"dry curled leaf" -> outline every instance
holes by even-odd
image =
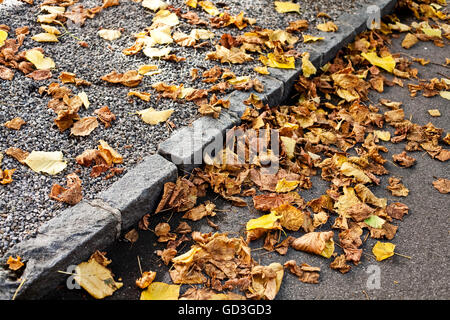
[[[53,184],[49,197],[52,199],[72,205],[76,204],[82,200],[82,192],[81,181],[79,177],[74,173],[67,175],[67,189],[57,184]]]

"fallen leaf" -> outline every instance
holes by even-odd
[[[102,265],[98,263],[95,259],[91,258],[87,262],[83,262],[78,265],[75,270],[76,274],[74,277],[75,281],[92,296],[96,299],[102,299],[113,294],[117,290],[121,288],[123,284],[114,280],[111,271]]]
[[[149,272],[145,271],[146,272],[143,272],[140,278],[136,280],[136,284],[139,288],[144,289],[146,288],[152,283],[156,276],[156,272],[150,271]]]
[[[327,258],[331,257],[331,256],[334,251],[334,243],[333,239],[334,231],[328,231],[326,232],[310,232],[294,240],[290,245],[296,250],[298,250],[321,255]]]
[[[6,263],[7,265],[8,263],[8,268],[11,270],[16,271],[23,267],[24,265],[25,264],[21,261],[21,257],[20,256],[16,256],[16,258],[14,258],[11,256],[10,255]]]
[[[55,64],[53,60],[52,59],[48,57],[44,57],[43,53],[40,51],[36,49],[32,49],[25,52],[25,58],[29,61],[39,70],[45,70],[55,68]]]
[[[99,126],[98,125],[97,117],[84,117],[86,118],[82,118],[78,121],[76,121],[71,129],[71,134],[77,136],[86,136],[88,135]]]
[[[289,1],[274,1],[275,9],[277,12],[282,13],[296,12],[300,14],[300,5],[297,3],[296,3]]]
[[[320,24],[317,25],[316,28],[321,31],[326,32],[334,32],[338,31],[338,26],[331,21],[328,21],[328,22]]]
[[[39,42],[59,42],[59,41],[55,34],[49,33],[40,33],[31,37],[32,40]]]
[[[383,57],[379,57],[376,52],[370,52],[364,53],[365,52],[361,53],[362,58],[363,57],[367,60],[373,65],[380,67],[391,73],[393,73],[396,63],[394,59],[391,55],[388,55]]]
[[[3,125],[9,129],[18,130],[20,130],[23,125],[27,123],[21,118],[20,117],[16,117],[4,123]]]
[[[167,121],[167,119],[171,116],[174,111],[175,110],[171,109],[161,111],[157,111],[151,107],[150,108],[143,110],[137,112],[141,117],[143,121],[149,124],[154,125],[155,125],[161,122]]]
[[[118,30],[108,29],[102,29],[97,32],[98,36],[99,36],[104,39],[110,41],[120,38],[121,34],[122,33]]]
[[[437,189],[440,193],[447,194],[445,193],[450,193],[450,179],[440,178],[432,182],[435,189]]]
[[[61,185],[55,184],[53,185],[49,196],[52,199],[72,205],[76,204],[82,200],[82,192],[81,181],[79,177],[74,173],[67,175],[67,189],[60,186]]]
[[[320,272],[320,268],[318,267],[313,267],[305,263],[304,263],[299,266],[297,264],[295,260],[290,260],[286,262],[283,264],[284,268],[288,268],[290,272],[297,276],[300,281],[304,283],[308,283],[315,284],[319,283]]]
[[[27,157],[24,161],[32,170],[38,173],[42,172],[47,173],[51,175],[55,175],[62,171],[66,168],[67,164],[63,159],[63,154],[59,151],[54,152],[36,151],[32,151]]]
[[[381,261],[386,259],[394,255],[394,253],[395,245],[387,242],[383,243],[379,241],[377,241],[377,242],[372,249],[372,251],[375,256],[377,261]]]

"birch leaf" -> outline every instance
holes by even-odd
[[[275,8],[275,10],[280,13],[283,13],[296,12],[300,14],[300,5],[297,3],[292,2],[288,1],[276,1],[274,2]]]
[[[97,32],[98,36],[99,36],[104,39],[110,41],[120,38],[121,34],[122,33],[118,30],[106,29],[102,29]]]
[[[52,59],[48,57],[44,57],[44,56],[39,50],[35,49],[31,49],[26,52],[25,57],[25,58],[29,61],[39,70],[45,70],[55,68],[55,64],[53,60]]]
[[[383,243],[379,241],[377,241],[377,242],[372,249],[372,251],[375,256],[377,261],[381,261],[390,257],[394,255],[394,253],[395,245],[391,243],[387,242]]]
[[[63,155],[61,151],[52,152],[36,151],[32,151],[24,161],[33,171],[40,173],[40,172],[47,173],[51,175],[55,175],[62,171],[66,168],[67,164],[63,159]]]
[[[382,68],[391,73],[393,72],[396,65],[394,58],[390,55],[383,57],[379,57],[376,52],[368,52],[366,53],[362,53],[361,56],[368,60],[371,64]]]
[[[383,219],[375,215],[371,215],[370,217],[364,220],[364,222],[368,225],[373,228],[380,229],[386,221]]]
[[[49,33],[45,32],[47,33],[41,33],[37,34],[32,37],[32,40],[39,42],[59,42],[58,39],[55,34]]]
[[[146,290],[141,293],[140,300],[178,300],[179,297],[180,285],[173,285],[160,282],[153,282],[148,286]]]
[[[111,296],[115,291],[123,286],[123,284],[119,282],[115,282],[112,275],[111,271],[102,265],[98,263],[95,259],[89,259],[89,262],[83,262],[76,267],[76,275],[74,278],[87,292],[97,299],[103,299],[104,297]]]
[[[149,124],[154,125],[158,124],[158,123],[166,121],[171,115],[174,111],[175,110],[171,109],[161,111],[157,111],[151,107],[150,108],[143,110],[137,112],[141,117],[143,121]]]

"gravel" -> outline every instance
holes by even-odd
[[[194,83],[190,81],[190,69],[195,68],[206,70],[219,63],[204,60],[206,52],[212,50],[212,46],[199,49],[185,48],[174,45],[176,55],[187,59],[180,63],[151,60],[141,53],[134,56],[125,56],[120,52],[134,43],[133,35],[150,25],[154,13],[135,2],[122,0],[120,5],[103,10],[92,19],[87,19],[83,27],[72,24],[68,26],[69,34],[61,37],[59,43],[38,43],[31,40],[31,36],[43,32],[36,20],[40,12],[39,5],[43,1],[36,1],[33,6],[13,0],[6,0],[0,7],[1,23],[11,27],[10,37],[14,35],[14,28],[27,26],[31,29],[20,51],[42,46],[46,55],[52,58],[56,64],[52,79],[36,81],[24,76],[20,71],[16,71],[13,81],[0,80],[0,124],[16,117],[22,117],[27,124],[17,131],[0,126],[0,153],[10,147],[16,147],[29,151],[62,151],[69,165],[63,172],[55,176],[36,173],[8,156],[3,157],[2,169],[16,168],[12,183],[0,186],[0,255],[15,244],[36,233],[37,228],[63,210],[68,205],[51,200],[48,195],[53,184],[65,185],[65,176],[75,170],[82,181],[84,199],[91,199],[121,177],[119,175],[105,181],[104,175],[96,178],[89,177],[91,169],[75,164],[75,157],[87,149],[96,148],[100,139],[105,140],[123,156],[125,172],[147,155],[156,153],[158,144],[169,137],[172,130],[167,124],[151,126],[142,121],[134,112],[151,107],[160,110],[172,108],[176,110],[170,118],[176,128],[187,125],[199,117],[195,104],[174,102],[168,99],[159,99],[151,87],[152,83],[161,81],[171,84],[183,84],[187,87],[204,88],[209,87],[198,80]],[[70,130],[61,133],[52,122],[56,114],[46,106],[50,98],[38,94],[38,88],[58,81],[57,77],[63,71],[75,73],[77,77],[91,82],[92,86],[76,87],[70,84],[66,85],[76,94],[85,90],[91,103],[90,109],[78,111],[81,117],[92,116],[95,109],[107,105],[118,118],[107,130],[101,124],[87,137],[70,136]],[[222,12],[226,10],[234,15],[244,11],[246,17],[257,19],[257,26],[271,29],[286,28],[291,20],[306,19],[310,24],[307,34],[316,34],[315,25],[325,20],[316,18],[318,12],[325,12],[335,21],[341,14],[355,11],[369,0],[319,0],[304,0],[300,1],[301,13],[278,14],[275,10],[271,0],[234,1],[214,1]],[[106,83],[99,78],[114,70],[123,72],[134,69],[143,64],[157,64],[163,72],[151,77],[146,77],[135,90],[152,93],[151,102],[145,102],[135,98],[127,98],[128,87]],[[242,65],[225,65],[237,75],[257,76],[252,68],[260,63],[254,55],[255,61]],[[98,37],[97,32],[100,28],[123,28],[122,37],[111,42]],[[218,40],[223,32],[235,35],[251,30],[251,26],[241,31],[233,27],[212,30]],[[180,19],[181,23],[175,29],[187,32],[195,28]],[[86,9],[101,5],[101,1],[79,1]],[[166,1],[176,7],[181,7],[183,12],[188,11],[182,0]],[[307,50],[308,46],[300,42],[294,48],[300,52]],[[209,16],[200,9],[193,9],[202,18],[208,20]],[[83,48],[77,44],[79,39],[86,41],[90,47]]]

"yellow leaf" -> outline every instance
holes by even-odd
[[[211,39],[215,37],[215,34],[212,32],[206,29],[192,29],[189,36],[197,40],[206,40]]]
[[[336,208],[339,215],[340,216],[346,217],[350,217],[346,212],[346,210],[354,205],[359,203],[361,202],[356,195],[354,189],[351,187],[344,187],[343,189],[344,195],[340,196],[334,205],[334,208]]]
[[[255,71],[261,74],[265,75],[269,75],[270,73],[267,68],[266,66],[262,67],[254,67],[254,71]]]
[[[6,31],[2,30],[0,30],[0,46],[1,48],[4,44],[4,41],[7,39],[8,35],[8,33]]]
[[[172,49],[170,47],[160,48],[162,49],[157,48],[147,47],[143,50],[143,53],[147,56],[151,58],[158,58],[163,57],[169,55]]]
[[[85,108],[88,109],[90,105],[90,103],[88,99],[87,94],[83,91],[79,93],[78,92],[78,96],[81,100]]]
[[[142,6],[151,10],[154,11],[162,9],[166,9],[168,6],[168,4],[161,0],[143,0],[141,4],[142,4]]]
[[[374,135],[378,137],[380,139],[384,141],[390,141],[391,137],[391,135],[389,131],[386,131],[374,130]]]
[[[449,100],[450,100],[450,91],[440,91],[440,93],[439,93],[441,97],[446,99]]]
[[[109,145],[106,141],[102,140],[99,140],[100,146],[99,144],[98,148],[102,153],[106,155],[106,159],[105,159],[108,163],[109,166],[113,163],[118,164],[123,163],[123,157],[116,151],[111,147]]]
[[[361,170],[354,166],[350,163],[348,162],[344,162],[341,167],[340,170],[344,175],[353,177],[359,182],[363,183],[367,183],[371,182],[371,179]]]
[[[276,1],[274,2],[275,8],[275,10],[280,13],[296,12],[300,14],[300,6],[298,3],[294,3],[289,1]]]
[[[166,121],[171,115],[174,111],[175,110],[171,109],[161,111],[157,111],[154,109],[150,107],[150,108],[143,110],[137,112],[141,117],[143,121],[149,124],[154,125],[158,124],[158,123]]]
[[[154,24],[164,24],[172,27],[177,25],[179,24],[179,20],[176,14],[168,10],[161,10],[157,12],[152,20]]]
[[[151,94],[146,92],[130,91],[129,91],[127,95],[128,96],[135,96],[147,102],[150,101]]]
[[[32,151],[24,161],[32,170],[39,173],[42,172],[47,173],[53,175],[57,174],[66,168],[67,164],[63,159],[63,155],[61,151],[52,152],[36,151]]]
[[[44,24],[41,24],[41,27],[48,33],[56,35],[60,35],[61,33],[56,27]]]
[[[173,285],[160,282],[153,282],[148,286],[146,290],[141,293],[140,300],[178,300],[179,297],[180,285]]]
[[[186,0],[185,3],[186,5],[191,7],[193,8],[197,8],[197,0]]]
[[[443,38],[442,37],[442,31],[440,29],[428,28],[422,28],[421,30],[427,35],[431,37]]]
[[[329,258],[331,257],[334,252],[334,250],[335,248],[333,239],[332,238],[325,243],[325,247],[323,250],[320,254],[322,256],[328,259]]]
[[[382,58],[378,56],[376,52],[369,52],[360,54],[372,64],[376,66],[380,67],[391,73],[393,72],[396,65],[396,63],[394,59],[391,55],[386,56]]]
[[[53,60],[52,59],[48,57],[44,57],[44,56],[39,50],[35,49],[31,49],[26,52],[25,57],[25,58],[29,61],[39,70],[43,70],[55,68],[55,64]]]
[[[266,56],[260,56],[259,60],[265,65],[269,67],[275,68],[290,69],[295,69],[295,58],[292,56],[284,56],[284,61],[279,61],[273,53],[270,53]]]
[[[282,136],[281,135],[280,139],[282,142],[287,155],[289,159],[295,158],[294,157],[294,153],[296,144],[296,140],[288,137]]]
[[[303,35],[303,41],[304,43],[315,42],[321,40],[325,39],[323,38],[325,37],[318,37],[310,35]]]
[[[156,65],[140,65],[138,69],[138,73],[142,75],[148,75],[148,76],[156,74],[161,72],[161,70],[158,70],[158,66]]]
[[[375,256],[377,261],[381,261],[390,257],[394,255],[394,253],[395,245],[387,242],[383,243],[379,241],[377,241],[377,242],[372,249],[372,251]]]
[[[53,23],[56,19],[58,15],[57,13],[52,13],[44,15],[39,15],[37,18],[37,22],[40,23]]]
[[[280,229],[278,228],[280,227],[275,224],[282,216],[283,215],[277,215],[277,211],[273,211],[269,214],[267,214],[262,216],[258,218],[249,220],[246,225],[246,230],[249,231],[255,229],[264,229],[268,230],[275,229]]]
[[[213,16],[216,16],[220,14],[220,12],[219,11],[211,1],[199,1],[198,4],[199,5],[203,8],[204,11]]]
[[[171,35],[171,27],[169,26],[163,26],[158,28],[150,30],[150,35],[153,40],[156,44],[168,44],[173,43],[173,39]]]
[[[429,109],[428,112],[431,116],[436,117],[437,117],[441,116],[441,114],[439,110],[437,109]]]
[[[65,7],[59,6],[54,6],[44,5],[40,7],[40,8],[42,12],[47,12],[51,14],[63,14],[65,11]]]
[[[317,25],[317,29],[324,32],[336,32],[338,29],[337,25],[332,22],[333,21],[328,21],[328,22],[320,24]]]
[[[294,181],[288,181],[284,178],[280,180],[277,183],[275,190],[278,193],[282,193],[291,191],[297,188],[297,187],[300,182],[301,181],[292,180]]]
[[[119,282],[115,282],[112,275],[111,271],[102,265],[98,263],[95,259],[89,259],[89,261],[80,263],[75,269],[76,273],[74,277],[75,281],[83,288],[92,296],[97,299],[103,299],[104,297],[111,296],[115,291],[123,286],[123,284]]]
[[[47,33],[41,33],[34,35],[32,38],[32,40],[39,42],[59,42],[57,36],[56,38],[55,34]]]
[[[311,63],[309,59],[310,55],[308,52],[306,52],[302,54],[302,67],[303,75],[307,78],[308,78],[312,75],[314,75],[317,71],[317,70],[313,64]]]
[[[107,29],[102,29],[97,32],[97,33],[100,37],[106,40],[111,41],[117,39],[121,36],[121,32],[119,30]]]

